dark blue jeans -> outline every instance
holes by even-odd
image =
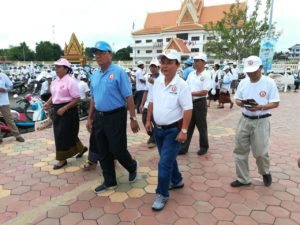
[[[180,174],[176,158],[178,154],[179,150],[180,144],[176,139],[176,138],[180,131],[180,127],[174,127],[166,130],[155,128],[154,130],[154,134],[160,157],[158,168],[158,183],[156,191],[157,194],[160,194],[167,198],[169,195],[168,189],[171,181],[174,185],[178,183],[182,180],[181,172]]]

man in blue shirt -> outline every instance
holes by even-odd
[[[127,112],[126,103],[130,112],[131,128],[134,133],[139,132],[139,126],[135,114],[135,110],[131,87],[126,72],[121,68],[112,63],[112,50],[109,44],[103,41],[96,42],[95,47],[91,49],[100,68],[91,77],[91,84],[90,82],[91,95],[90,110],[86,126],[91,135],[90,140],[89,165],[95,166],[99,159],[104,179],[104,182],[95,189],[96,194],[106,190],[115,188],[117,184],[116,179],[116,175],[114,165],[114,160],[117,159],[122,166],[129,172],[129,181],[132,182],[136,180],[138,163],[131,156],[127,149],[127,138],[126,134],[127,116]]]
[[[12,88],[13,84],[12,83],[9,79],[6,74],[5,74],[0,71],[0,112],[2,115],[6,123],[11,129],[11,133],[15,136],[17,141],[21,142],[25,142],[24,141],[23,137],[21,137],[19,131],[14,122],[11,113],[9,103],[8,93]],[[1,128],[0,131],[0,144],[3,142],[1,132]]]
[[[193,61],[192,59],[188,59],[184,61],[184,67],[185,67],[183,71],[182,78],[185,80],[187,80],[189,74],[193,71],[194,71],[193,65]]]

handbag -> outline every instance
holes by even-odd
[[[52,124],[52,122],[48,114],[49,113],[45,113],[46,117],[45,115],[46,118],[44,120],[38,121],[35,122],[35,131],[39,131],[43,130],[47,128],[50,128]]]

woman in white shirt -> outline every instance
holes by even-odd
[[[220,91],[219,101],[219,105],[218,108],[224,108],[224,103],[230,103],[230,108],[234,107],[233,106],[233,103],[231,99],[230,92],[230,88],[232,80],[231,81],[232,75],[230,72],[230,68],[229,66],[225,66],[223,69],[222,81]]]

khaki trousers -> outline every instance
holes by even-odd
[[[234,155],[236,166],[236,172],[238,181],[245,184],[251,182],[249,175],[249,171],[248,158],[250,152],[250,148],[255,159],[258,168],[258,172],[262,175],[271,173],[270,172],[269,145],[270,145],[270,123],[269,118],[255,119],[253,120],[242,116],[237,127],[236,134],[235,144]]]
[[[14,120],[13,120],[9,105],[3,105],[5,106],[0,106],[0,111],[6,123],[11,129],[11,133],[16,137],[20,136],[19,130],[18,129],[15,124]],[[2,139],[1,130],[0,128],[0,139]]]

